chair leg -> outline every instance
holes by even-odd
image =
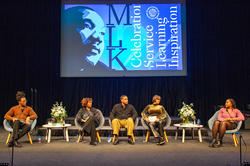
[[[237,145],[239,144],[236,134],[235,133],[235,138]]]
[[[101,142],[101,140],[99,135],[99,131],[96,131],[96,135],[99,142],[100,144]]]
[[[81,142],[80,141],[84,136],[84,132],[82,132],[82,136],[80,133],[78,137],[77,143]]]
[[[237,147],[237,141],[238,143],[235,133],[232,134],[235,147]]]
[[[147,143],[150,136],[150,132],[151,131],[147,130],[145,141]]]
[[[30,144],[33,144],[30,134],[30,132],[26,133],[28,134],[28,139],[29,137]]]
[[[81,135],[79,135],[78,138],[77,143],[79,143],[81,138]]]
[[[166,141],[167,142],[168,142],[168,138],[167,137],[165,129],[164,131],[164,137]]]
[[[132,138],[133,142],[135,142],[135,138],[133,133]]]
[[[12,132],[9,132],[6,142],[6,144],[8,144],[10,139],[11,133]]]

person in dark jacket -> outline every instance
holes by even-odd
[[[120,97],[121,103],[114,105],[114,106],[111,113],[110,114],[110,118],[112,122],[113,134],[115,138],[113,144],[116,145],[119,143],[118,137],[119,135],[119,130],[121,127],[125,127],[127,130],[128,139],[128,143],[133,145],[134,144],[133,137],[134,121],[137,117],[138,115],[133,105],[129,104],[128,103],[128,97],[124,95],[123,95]]]
[[[90,134],[91,140],[90,145],[97,145],[96,140],[96,127],[99,125],[101,117],[100,113],[98,112],[96,108],[92,107],[92,102],[93,102],[92,98],[83,98],[81,102],[82,106],[78,112],[76,116],[76,121],[80,124],[82,128],[82,132],[86,131],[86,132]]]

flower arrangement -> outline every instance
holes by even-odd
[[[181,109],[177,110],[179,111],[179,114],[178,115],[182,118],[184,123],[188,123],[190,119],[190,118],[194,120],[196,119],[195,112],[192,107],[193,107],[193,103],[189,104],[191,105],[185,104],[183,101],[182,103],[183,105]]]
[[[54,103],[51,109],[51,117],[55,119],[56,119],[57,123],[62,123],[63,119],[67,117],[66,107],[64,106],[63,105],[61,101],[60,103],[60,105],[57,101],[55,105]]]

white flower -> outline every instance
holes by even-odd
[[[58,102],[55,103],[57,104],[53,104],[53,107],[51,109],[51,116],[54,118],[59,119],[67,117],[67,113],[65,109],[65,106],[64,108],[62,103],[61,101],[59,106]]]
[[[193,107],[193,103],[192,103],[189,105],[188,105],[183,102],[182,104],[183,104],[182,108],[180,109],[179,110],[179,114],[178,115],[182,118],[186,118],[184,119],[189,118],[195,118],[193,119],[197,118],[194,116],[195,112],[192,108]]]

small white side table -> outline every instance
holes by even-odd
[[[199,142],[202,142],[201,128],[203,128],[203,125],[189,124],[175,124],[173,125],[177,128],[175,136],[175,140],[177,140],[178,134],[179,127],[180,128],[182,128],[182,143],[184,143],[185,139],[185,131],[187,128],[191,128],[192,134],[192,139],[194,139],[194,129],[197,129],[198,130]]]
[[[70,128],[71,124],[57,125],[46,124],[41,127],[47,128],[46,129],[46,139],[49,144],[51,140],[51,131],[52,129],[56,129],[60,128],[58,129],[63,129],[64,137],[65,139],[66,137],[66,141],[69,142],[68,129],[69,126]]]

